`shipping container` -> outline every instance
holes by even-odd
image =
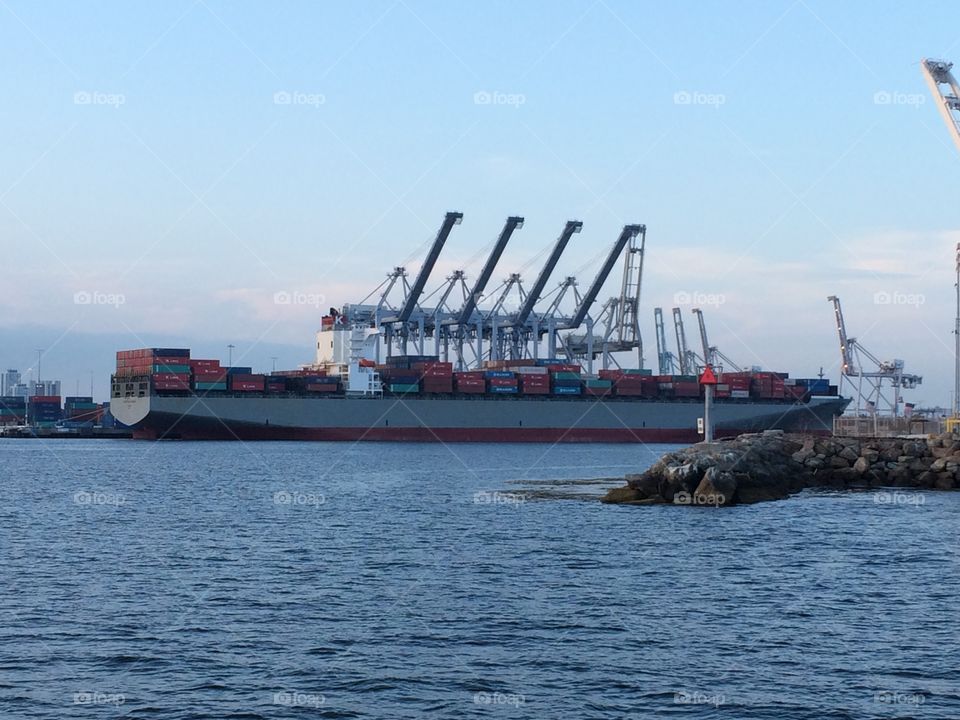
[[[576,395],[581,394],[581,387],[579,384],[575,386],[554,386],[553,393],[559,395]]]
[[[228,375],[248,375],[252,374],[252,367],[246,366],[236,366],[225,368]]]
[[[227,391],[227,382],[195,382],[195,390],[206,391]]]
[[[339,386],[335,384],[325,383],[308,383],[305,387],[305,391],[313,393],[334,393],[338,391]]]
[[[420,388],[418,383],[392,383],[389,387],[391,392],[400,394],[413,393],[419,393]]]
[[[740,399],[746,399],[750,397],[749,391],[739,390],[730,390],[730,397]]]
[[[518,387],[515,385],[511,386],[491,386],[488,391],[493,394],[514,394],[518,393]]]

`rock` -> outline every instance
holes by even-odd
[[[707,469],[703,477],[694,492],[694,501],[699,503],[702,498],[706,504],[719,505],[733,504],[737,489],[737,480],[732,472],[714,467]]]
[[[933,487],[939,490],[953,490],[956,486],[956,482],[954,478],[950,476],[946,476],[942,474],[938,474],[935,479]]]
[[[769,432],[741,436],[735,440],[696,445],[665,455],[644,473],[627,476],[627,487],[609,491],[603,502],[638,504],[668,503],[710,505],[724,505],[780,499],[805,488],[822,487],[846,488],[857,487],[907,487],[947,489],[960,488],[960,438],[932,440],[830,438]]]
[[[845,459],[852,463],[856,461],[859,457],[858,453],[851,447],[845,447],[838,453],[838,457]]]
[[[646,498],[659,497],[659,481],[658,476],[644,473],[640,475],[632,475],[627,477],[628,486],[638,492],[640,496]]]
[[[608,503],[632,503],[644,500],[647,497],[643,495],[637,490],[628,486],[627,487],[615,488],[609,490],[605,496],[601,499],[601,502]]]

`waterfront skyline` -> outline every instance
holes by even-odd
[[[83,8],[10,2],[2,8],[8,110],[0,117],[8,147],[0,194],[8,272],[0,335],[0,365],[30,371],[37,347],[48,348],[42,363],[69,388],[96,372],[96,394],[103,400],[115,349],[173,344],[225,359],[232,343],[244,362],[265,369],[310,361],[320,314],[327,306],[362,300],[395,264],[415,270],[445,210],[464,211],[428,290],[453,268],[475,273],[507,214],[526,216],[494,278],[526,265],[553,241],[567,218],[585,222],[556,271],[588,283],[623,223],[647,223],[648,243],[642,318],[648,367],[655,362],[652,307],[703,304],[713,342],[736,361],[797,374],[838,376],[839,354],[828,294],[842,297],[850,332],[881,357],[902,357],[925,383],[906,398],[924,405],[948,404],[952,385],[953,271],[959,224],[939,207],[958,184],[958,159],[920,75],[920,57],[960,54],[942,3],[911,7],[806,2],[702,7],[693,21],[680,9],[610,2],[559,3],[547,18],[536,7],[499,4],[476,9],[415,2],[371,3],[349,9],[308,4],[275,8],[186,1],[133,9],[113,2]]]

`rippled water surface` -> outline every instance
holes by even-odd
[[[960,493],[810,493],[781,502],[726,509],[604,506],[588,498],[604,485],[545,486],[536,480],[613,477],[647,467],[667,446],[623,446],[165,443],[2,440],[0,444],[0,718],[128,717],[133,718],[487,718],[811,718],[960,717]]]

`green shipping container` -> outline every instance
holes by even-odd
[[[567,371],[559,371],[552,374],[555,379],[562,380],[579,380],[581,376],[579,373]]]
[[[621,371],[627,375],[653,376],[653,373],[652,369],[626,369]]]
[[[187,374],[191,373],[191,366],[188,364],[171,364],[167,365],[152,365],[152,373],[157,374]]]
[[[391,392],[396,393],[417,393],[421,390],[419,384],[415,383],[411,384],[391,384],[389,387]]]
[[[199,382],[195,384],[195,390],[212,391],[224,391],[227,389],[227,385],[225,382],[221,383],[213,383]]]
[[[612,381],[608,380],[600,379],[588,379],[586,382],[586,386],[590,388],[612,388]]]

